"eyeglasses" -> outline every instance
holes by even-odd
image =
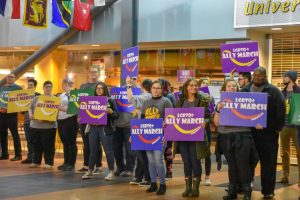
[[[52,86],[50,85],[47,85],[43,87],[47,88],[52,88]]]
[[[95,89],[99,90],[103,90],[103,88],[102,87],[98,87]]]
[[[159,90],[163,88],[155,87],[150,88],[154,90]]]

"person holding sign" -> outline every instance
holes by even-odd
[[[11,74],[7,75],[6,80],[6,85],[0,88],[0,137],[2,152],[2,156],[1,154],[0,160],[5,160],[9,159],[8,148],[8,129],[9,129],[13,138],[15,157],[10,160],[13,161],[17,161],[22,159],[21,144],[19,135],[18,130],[18,113],[7,113],[7,108],[8,92],[11,91],[20,90],[22,89],[19,85],[15,84],[15,75],[11,73]]]
[[[151,179],[151,185],[146,191],[147,193],[156,192],[157,195],[161,195],[165,194],[166,190],[166,181],[165,177],[166,175],[166,171],[165,166],[163,160],[163,156],[166,144],[162,144],[163,146],[162,151],[156,150],[148,150],[146,151],[148,159],[149,170]],[[172,108],[171,102],[167,97],[163,97],[162,90],[163,86],[161,82],[157,80],[157,81],[152,82],[151,90],[152,98],[145,101],[142,107],[141,112],[141,118],[163,118],[165,110],[165,108]],[[160,179],[160,185],[158,189],[156,180],[158,175]]]
[[[77,128],[77,115],[71,114],[67,114],[67,112],[68,104],[70,96],[70,91],[73,85],[73,81],[69,79],[63,79],[62,83],[62,87],[64,91],[65,92],[60,95],[60,99],[61,103],[59,109],[57,124],[58,122],[58,133],[61,141],[63,145],[64,158],[64,162],[63,165],[59,166],[58,167],[59,170],[66,171],[72,171],[76,168],[75,167],[77,152],[77,146],[76,142],[78,126]]]
[[[251,154],[251,150],[254,145],[250,127],[232,126],[223,126],[219,125],[220,119],[219,113],[222,112],[222,108],[224,107],[224,102],[219,102],[216,107],[215,113],[213,119],[214,124],[218,127],[218,144],[221,151],[224,155],[228,163],[228,168],[229,184],[228,195],[223,197],[224,200],[235,199],[237,198],[237,189],[241,186],[244,193],[244,200],[251,200],[251,174],[250,166]],[[238,85],[234,80],[226,79],[221,89],[221,92],[238,92]]]
[[[190,196],[195,197],[199,196],[199,187],[201,179],[202,167],[201,168],[200,155],[202,150],[199,142],[187,141],[182,141],[175,143],[178,147],[184,164],[184,171],[186,188],[182,195],[184,197],[188,197]],[[184,108],[201,107],[205,107],[204,121],[201,126],[205,130],[206,126],[210,121],[210,115],[209,104],[210,100],[209,96],[205,94],[198,91],[199,87],[197,80],[193,78],[189,78],[183,85],[182,93],[179,98],[176,105],[177,108]]]
[[[283,82],[285,86],[285,87],[282,92],[285,98],[286,106],[286,113],[285,124],[281,132],[280,133],[280,137],[282,149],[282,159],[283,175],[279,182],[284,184],[288,184],[289,183],[290,161],[290,149],[291,139],[292,139],[296,149],[298,166],[298,171],[299,175],[298,180],[298,186],[300,186],[300,149],[297,144],[297,134],[298,130],[296,125],[290,124],[288,120],[288,115],[291,109],[293,109],[290,105],[291,97],[293,93],[300,93],[300,89],[297,85],[296,83],[297,77],[297,72],[295,71],[290,70],[290,71],[285,72],[283,76]]]
[[[41,120],[35,119],[34,115],[36,111],[38,102],[38,98],[43,96],[46,97],[52,97],[52,91],[53,85],[51,81],[45,81],[43,85],[44,94],[39,96],[35,97],[30,107],[29,114],[29,118],[31,119],[30,124],[30,128],[31,128],[30,132],[33,145],[33,161],[30,167],[32,168],[36,168],[40,166],[42,160],[42,156],[44,153],[45,164],[44,169],[51,169],[54,163],[55,148],[56,126],[56,121]]]
[[[284,125],[285,119],[285,115],[286,111],[284,98],[282,94],[278,88],[268,83],[266,73],[266,69],[262,67],[255,68],[253,75],[253,81],[251,82],[242,89],[241,92],[260,92],[268,94],[267,119],[267,128],[257,127],[256,129],[252,129],[253,135],[254,140],[257,151],[259,155],[261,167],[261,178],[262,194],[264,195],[264,199],[272,199],[274,196],[274,192],[276,180],[276,171],[277,163],[278,145],[279,131],[281,131]]]
[[[107,87],[105,83],[99,82],[95,88],[95,96],[105,96],[108,98],[107,107],[107,125],[97,125],[91,124],[90,132],[89,137],[90,150],[89,167],[88,171],[82,177],[82,179],[88,179],[92,177],[94,168],[98,160],[97,155],[101,144],[103,148],[106,156],[109,172],[105,178],[105,180],[109,181],[113,179],[114,173],[114,161],[113,144],[114,120],[118,118],[119,114],[118,115],[116,104],[114,100],[110,98],[110,95]]]

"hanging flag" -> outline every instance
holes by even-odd
[[[92,5],[94,5],[94,0],[81,0],[81,2],[86,3]]]
[[[35,28],[46,28],[47,26],[47,0],[25,0],[25,7],[23,21],[23,25],[28,26]]]
[[[73,27],[79,30],[83,31],[87,31],[91,30],[92,23],[91,10],[91,5],[86,3],[80,2],[80,0],[75,0],[74,11]]]
[[[70,7],[71,1],[56,0],[52,0],[52,23],[59,27],[64,28],[68,28],[70,25],[71,16],[71,12]]]
[[[105,0],[94,0],[94,6],[105,6]]]
[[[20,0],[0,0],[0,14],[3,16],[13,19],[20,19]]]

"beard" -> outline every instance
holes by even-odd
[[[286,86],[289,85],[290,81],[286,82],[284,80],[283,84]]]

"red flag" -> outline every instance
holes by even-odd
[[[91,5],[86,3],[84,3],[79,0],[75,0],[74,11],[73,27],[79,30],[83,31],[87,31],[91,30],[92,21],[91,12]]]

